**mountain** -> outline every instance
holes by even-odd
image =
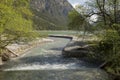
[[[72,9],[73,11],[73,8],[70,3],[66,0],[31,0],[31,1],[30,5],[34,15],[34,21],[36,30],[37,29],[50,29],[48,30],[53,29],[65,29],[68,21],[68,14]]]

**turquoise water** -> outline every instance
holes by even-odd
[[[13,59],[2,66],[2,70],[0,73],[0,80],[109,80],[108,77],[108,75],[103,71],[99,69],[94,65],[80,60],[75,58],[64,58],[61,53],[62,53],[62,50],[70,40],[71,39],[59,38],[49,38],[54,40],[53,42],[42,44],[39,46],[35,48],[30,50],[23,55],[17,58]]]

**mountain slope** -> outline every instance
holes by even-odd
[[[36,29],[64,29],[67,23],[68,18],[68,14],[73,8],[67,0],[31,0],[31,7],[33,11],[34,15],[35,14],[34,18],[35,26]]]

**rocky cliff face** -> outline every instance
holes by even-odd
[[[66,26],[68,17],[68,14],[73,8],[69,3],[67,0],[31,0],[31,7],[35,15],[34,22],[35,20],[36,28],[39,29],[37,28],[42,29],[48,29],[63,28],[61,27]]]

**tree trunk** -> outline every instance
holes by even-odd
[[[4,64],[2,62],[2,57],[0,57],[0,65]]]
[[[114,0],[113,4],[114,2],[114,23],[117,23],[117,0]]]

